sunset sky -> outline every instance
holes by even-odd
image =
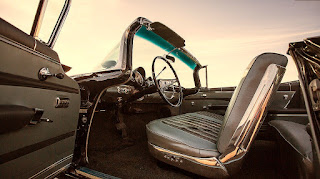
[[[300,41],[307,37],[320,36],[320,1],[294,0],[267,0],[225,1],[203,0],[158,0],[73,0],[69,14],[54,48],[59,54],[61,62],[73,68],[68,74],[70,75],[84,72],[88,69],[96,66],[120,40],[123,32],[130,23],[138,17],[145,17],[152,21],[159,21],[171,28],[186,40],[186,49],[192,53],[203,65],[208,65],[209,77],[209,87],[228,86],[237,85],[246,67],[253,58],[263,52],[274,52],[285,54],[287,50],[289,42]],[[38,1],[30,0],[0,0],[0,16],[4,19],[26,32],[30,32]],[[289,55],[289,63],[284,81],[297,79],[295,67]],[[179,74],[181,81],[185,81],[185,86],[192,86],[192,79]],[[186,67],[177,66],[177,71]],[[149,61],[154,59],[142,59]]]

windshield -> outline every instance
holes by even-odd
[[[172,45],[161,37],[153,32],[152,30],[148,30],[146,26],[142,25],[135,35],[135,36],[139,37],[152,43],[169,53],[174,56],[178,59],[180,60],[193,70],[196,66],[201,64],[190,54],[190,53],[183,48],[177,48]],[[102,61],[95,67],[90,71],[93,72],[99,72],[113,70],[119,70],[122,65],[123,60],[119,57],[121,56],[120,51],[120,43],[118,43]],[[164,55],[162,54],[153,54],[156,55]],[[144,53],[148,53],[147,51]],[[149,60],[151,59],[146,59]]]
[[[94,72],[105,71],[109,69],[114,68],[117,64],[119,60],[120,54],[120,41],[109,53],[102,61],[103,62],[99,63],[96,67],[94,67],[92,71]]]

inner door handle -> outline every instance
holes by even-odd
[[[47,118],[42,118],[42,116],[44,112],[44,110],[43,109],[35,108],[34,107],[34,112],[35,112],[34,116],[30,122],[29,123],[29,124],[34,125],[35,125],[41,122],[47,122],[52,123],[53,121]]]

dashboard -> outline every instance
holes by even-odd
[[[145,68],[139,67],[134,70],[133,71],[129,81],[125,84],[117,86],[111,87],[108,89],[102,98],[103,102],[110,103],[120,102],[121,101],[130,102],[141,99],[145,96],[144,95],[153,93],[157,92],[156,88],[153,81],[151,77],[146,78],[144,69]]]

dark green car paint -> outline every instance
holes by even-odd
[[[40,81],[38,77],[39,70],[44,67],[49,68],[51,73],[64,73],[61,64],[47,56],[13,40],[0,35],[0,57],[1,61],[0,70],[0,109],[2,105],[21,106],[32,109],[38,108],[45,110],[42,117],[54,122],[40,122],[34,125],[28,125],[16,130],[0,134],[0,142],[2,147],[0,149],[0,168],[1,178],[24,178],[35,177],[42,178],[47,176],[53,172],[71,163],[72,159],[75,141],[75,134],[78,118],[78,114],[80,106],[80,97],[78,84],[73,80],[67,76],[62,79],[51,77],[44,81]],[[55,108],[57,98],[67,98],[70,102],[68,108]],[[11,111],[3,111],[8,113]]]

